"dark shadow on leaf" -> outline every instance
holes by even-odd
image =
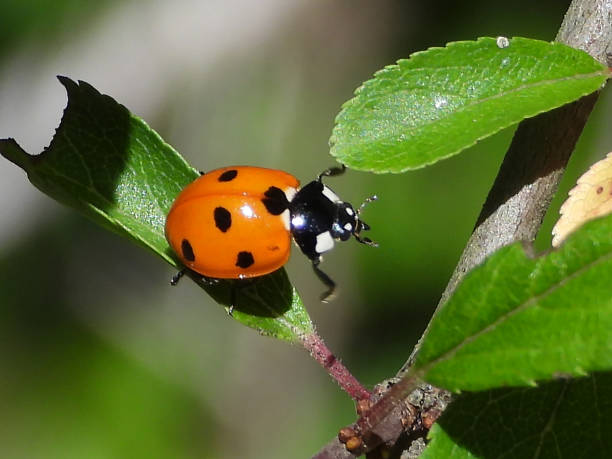
[[[89,84],[81,81],[77,83],[66,77],[58,77],[68,94],[68,103],[60,124],[49,146],[39,155],[29,155],[12,139],[0,140],[0,153],[26,171],[31,182],[45,194],[76,209],[100,225],[145,247],[175,266],[181,265],[170,249],[164,234],[166,216],[173,202],[182,189],[199,176],[198,171],[190,166],[182,157],[142,120],[132,114],[122,105],[109,96],[102,94]],[[249,282],[246,286],[242,281],[223,281],[213,284],[201,281],[201,277],[190,273],[191,277],[215,299],[226,306],[234,302],[234,319],[263,333],[294,342],[300,334],[311,332],[312,323],[292,288],[283,269]]]
[[[564,457],[580,457],[599,458],[608,457],[612,447],[612,397],[612,372],[600,372],[584,378],[569,378],[561,377],[555,381],[544,383],[534,388],[509,388],[473,393],[464,393],[456,397],[437,423],[453,442],[465,449],[475,457],[492,458],[558,457],[558,452],[562,450]]]
[[[229,307],[234,299],[234,313],[243,313],[257,317],[275,318],[283,315],[292,307],[293,290],[285,270],[282,268],[270,274],[255,278],[243,280],[221,280],[212,283],[206,280],[202,280],[202,276],[194,272],[189,272],[185,275],[190,277],[218,303]]]

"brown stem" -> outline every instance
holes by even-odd
[[[519,240],[534,240],[577,140],[596,101],[597,93],[573,103],[520,123],[503,164],[478,218],[474,232],[469,241],[438,306],[442,307],[466,273],[500,247]],[[556,40],[585,51],[607,66],[612,66],[612,4],[607,0],[573,0],[567,12]],[[393,441],[388,438],[379,438],[383,432],[391,432],[398,421],[393,409],[406,398],[415,384],[415,375],[405,375],[419,347],[417,343],[415,351],[398,375],[405,377],[364,416],[358,420],[355,426],[367,440],[367,450],[372,449],[383,441]],[[314,457],[335,459],[355,457],[337,439],[333,440]]]
[[[556,191],[572,152],[598,97],[598,93],[594,93],[574,102],[520,123],[494,183],[488,195],[473,231],[437,307],[436,312],[443,307],[465,275],[501,247],[517,241],[534,241],[553,196]],[[574,0],[568,9],[556,40],[587,52],[606,66],[612,47],[612,5],[604,0]],[[399,373],[404,373],[414,359],[420,347],[418,343],[411,356]]]
[[[346,392],[357,402],[361,400],[368,400],[371,394],[349,371],[333,354],[325,344],[319,335],[315,333],[302,336],[302,342],[304,346],[309,352],[312,357],[319,363],[340,386]]]

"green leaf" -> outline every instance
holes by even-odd
[[[453,42],[442,48],[434,48],[413,54],[410,58],[384,68],[357,90],[354,98],[345,103],[337,118],[330,142],[332,155],[351,168],[379,172],[400,172],[425,166],[458,153],[476,142],[526,118],[560,106],[599,89],[611,73],[607,68],[582,51],[561,44],[513,37],[504,48],[503,39],[481,38],[476,41]]]
[[[40,155],[32,156],[23,151],[13,139],[0,140],[0,153],[25,170],[31,183],[53,198],[76,209],[97,223],[147,248],[175,267],[181,267],[164,237],[165,216],[178,193],[200,174],[141,119],[135,116],[109,96],[100,94],[96,89],[84,82],[77,83],[65,77],[58,77],[68,92],[68,105],[51,144]],[[312,323],[298,295],[291,286],[283,269],[271,275],[259,278],[245,288],[233,281],[220,282],[216,285],[201,282],[198,275],[192,277],[216,298],[228,305],[231,289],[236,288],[236,300],[234,318],[264,334],[294,342],[313,331]]]
[[[612,215],[589,223],[573,234],[561,248],[538,258],[529,257],[519,243],[503,248],[466,276],[453,295],[432,320],[413,369],[429,383],[454,391],[479,390],[507,386],[535,385],[536,381],[549,380],[560,375],[584,375],[589,372],[612,370]]]
[[[245,286],[238,286],[235,295],[235,305],[232,316],[241,323],[254,329],[263,335],[270,336],[293,343],[304,343],[314,331],[314,327],[308,314],[297,292],[292,286],[284,269],[280,269],[264,277],[255,279]],[[209,292],[219,303],[229,305],[232,293],[227,287],[227,283],[223,282],[212,286],[203,281],[197,276],[193,276],[194,281]]]
[[[476,393],[466,393],[455,398],[430,432],[430,442],[421,458],[426,459],[446,458],[453,459],[481,457],[486,458],[492,457],[517,458],[542,457],[602,458],[608,457],[612,448],[612,438],[609,434],[612,430],[612,372],[594,374],[587,378],[557,380],[549,382],[537,388],[508,388]]]

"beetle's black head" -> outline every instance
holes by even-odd
[[[353,235],[359,242],[371,245],[376,245],[368,239],[360,237],[360,232],[369,229],[368,225],[359,218],[359,213],[365,204],[377,198],[369,198],[359,209],[355,210],[350,203],[342,201],[330,188],[318,181],[313,181],[298,191],[294,198],[290,201],[289,206],[291,221],[291,232],[295,241],[305,255],[314,260],[319,258],[321,254],[332,249],[336,240],[346,241]]]
[[[339,201],[335,203],[336,209],[331,229],[331,233],[334,238],[343,241],[348,240],[362,225],[360,222],[358,215],[350,203]]]

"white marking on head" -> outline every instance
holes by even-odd
[[[352,227],[353,228],[351,223],[347,223],[344,225],[344,229],[348,231],[352,231]]]
[[[326,252],[330,250],[334,247],[334,241],[329,231],[325,231],[325,232],[318,234],[316,238],[316,242],[315,251],[320,254]]]
[[[329,188],[327,186],[323,186],[322,194],[326,197],[332,202],[337,203],[335,202],[340,202],[340,198]]]
[[[290,213],[288,209],[286,209],[286,210],[282,212],[280,216],[283,222],[284,226],[287,231],[290,231]]]
[[[354,210],[349,207],[348,206],[345,210],[346,212],[349,216],[353,216],[354,214]]]
[[[292,201],[297,192],[296,188],[290,187],[288,187],[283,190],[285,194],[287,201]]]

